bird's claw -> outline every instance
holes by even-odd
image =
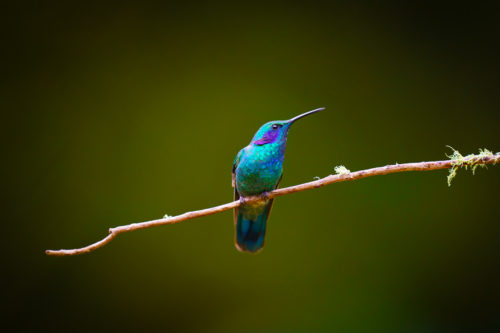
[[[269,192],[266,191],[257,196],[253,197],[246,198],[242,196],[239,197],[240,206],[246,204],[249,200],[249,199],[253,200],[257,198],[259,198],[258,201],[262,200],[266,201],[269,200]]]

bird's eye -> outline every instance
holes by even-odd
[[[272,130],[273,129],[275,130],[279,128],[279,125],[277,124],[273,124],[272,126]]]

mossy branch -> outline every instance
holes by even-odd
[[[374,176],[401,172],[414,171],[425,171],[445,169],[450,169],[450,173],[448,177],[448,185],[456,175],[457,169],[461,167],[471,168],[474,173],[478,166],[484,166],[498,163],[500,160],[500,153],[494,154],[485,149],[476,155],[471,154],[464,157],[457,151],[452,148],[453,152],[449,160],[389,165],[355,172],[351,172],[343,166],[335,167],[336,174],[332,175],[310,182],[276,190],[270,192],[265,196],[248,197],[244,199],[245,203],[250,203],[258,201],[316,188],[339,182],[348,181]],[[46,255],[60,256],[77,255],[91,252],[109,243],[118,235],[122,233],[163,225],[177,223],[200,217],[219,213],[240,206],[241,201],[234,201],[223,205],[196,211],[187,212],[177,216],[166,216],[160,219],[110,228],[108,236],[98,242],[82,248],[65,250],[46,250]]]
[[[487,167],[486,164],[480,162],[485,158],[496,157],[500,153],[494,154],[490,151],[486,149],[479,149],[479,154],[470,154],[465,157],[461,155],[459,151],[450,146],[447,146],[454,152],[450,155],[446,155],[453,161],[449,174],[447,178],[448,186],[451,186],[451,183],[457,173],[457,171],[460,167],[464,167],[466,170],[470,167],[474,176],[477,167]]]

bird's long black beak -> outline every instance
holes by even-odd
[[[287,121],[287,123],[291,125],[293,123],[297,120],[314,113],[321,111],[325,109],[326,108],[322,107],[304,113],[297,116]]]

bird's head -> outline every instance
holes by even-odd
[[[251,142],[251,144],[258,145],[263,145],[281,141],[282,142],[286,140],[287,134],[290,127],[295,121],[313,113],[324,110],[324,108],[320,108],[304,113],[293,118],[288,120],[278,120],[269,122],[260,127]]]

